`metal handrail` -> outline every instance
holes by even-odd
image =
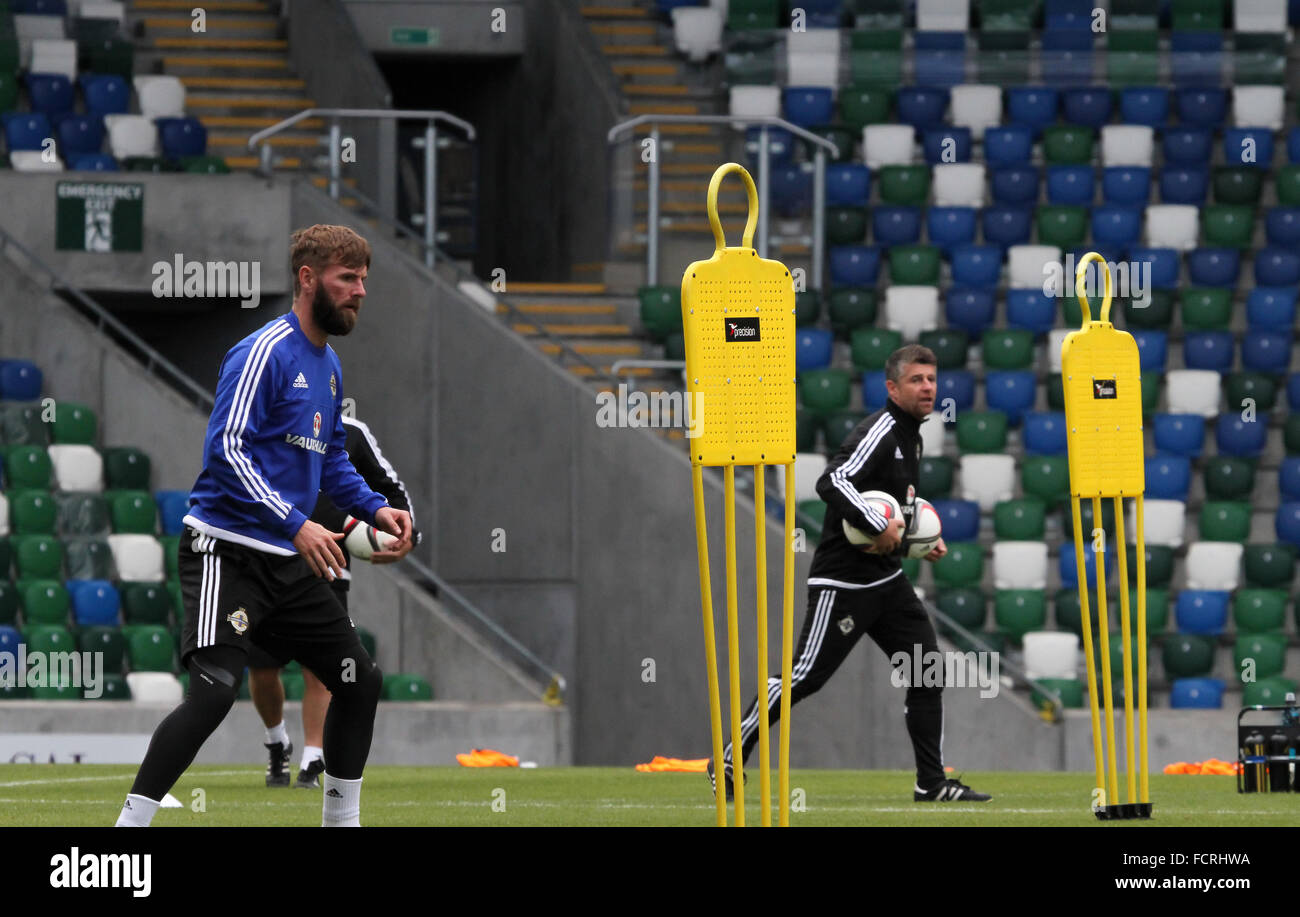
[[[149,374],[178,389],[201,409],[211,412],[214,402],[214,396],[80,289],[68,282],[4,229],[0,227],[0,247],[8,256],[10,248],[19,252],[28,264],[37,268],[47,276],[45,282],[50,292],[68,295],[93,320],[99,333],[109,333],[138,359]]]
[[[344,117],[384,120],[424,120],[426,124],[423,141],[425,190],[424,199],[424,226],[426,267],[433,268],[436,250],[437,158],[437,123],[442,122],[459,129],[472,142],[476,137],[475,130],[469,122],[443,111],[426,110],[328,108],[308,108],[254,134],[248,140],[248,149],[253,150],[260,144],[259,159],[261,172],[268,176],[272,170],[272,151],[268,139],[309,117],[322,116],[331,118],[328,136],[329,156],[329,195],[336,200],[340,197],[342,136],[339,119]]]
[[[825,243],[825,176],[827,151],[838,157],[838,147],[830,141],[776,116],[688,115],[646,114],[619,123],[609,130],[606,141],[612,144],[640,125],[649,123],[653,153],[649,161],[647,232],[647,283],[654,286],[658,280],[660,160],[659,127],[660,123],[695,124],[730,124],[737,127],[760,126],[758,180],[759,216],[757,253],[765,259],[768,255],[770,200],[769,185],[770,159],[768,127],[781,127],[814,146],[814,167],[812,249],[812,289],[821,290]]]

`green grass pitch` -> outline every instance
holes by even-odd
[[[703,774],[641,773],[631,768],[545,768],[541,769],[377,766],[367,769],[362,797],[362,824],[377,826],[710,826],[716,816],[707,780]],[[791,773],[791,790],[802,791],[802,811],[791,812],[794,826],[1085,826],[1123,830],[1119,825],[1098,823],[1089,813],[1091,774],[971,772],[962,775],[965,782],[996,797],[988,804],[923,804],[911,802],[912,774],[898,771],[798,770]],[[11,765],[0,769],[0,826],[108,826],[114,821],[136,770],[133,766],[89,765]],[[319,791],[264,787],[262,766],[213,765],[190,768],[172,791],[185,808],[159,810],[153,824],[161,826],[318,826],[321,804]],[[1300,817],[1300,794],[1238,794],[1231,777],[1153,775],[1150,783],[1156,818],[1144,824],[1167,826],[1239,826],[1294,825]],[[758,772],[750,767],[747,800],[747,823],[758,824]],[[206,811],[191,810],[197,801],[205,802]]]

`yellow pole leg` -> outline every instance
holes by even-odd
[[[715,801],[717,826],[725,827],[727,823],[725,787],[722,766],[723,746],[715,629],[713,613],[702,475],[702,465],[692,465],[692,480],[696,528],[697,548],[709,697],[712,752],[716,783]]]

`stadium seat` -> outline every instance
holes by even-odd
[[[50,535],[31,535],[29,536],[12,536],[11,541],[13,551],[16,579],[61,579],[64,556],[64,551],[60,542]]]
[[[1118,124],[1101,127],[1101,153],[1102,165],[1106,167],[1131,167],[1148,168],[1152,165],[1155,145],[1153,128],[1147,126],[1134,124]]]
[[[105,495],[109,501],[114,531],[120,533],[154,534],[157,529],[157,507],[151,495],[142,491],[111,491]]]
[[[40,625],[56,625],[61,627],[67,624],[71,600],[68,590],[60,583],[52,579],[26,579],[19,584],[19,592],[22,602],[24,621],[27,626]]]
[[[936,586],[940,588],[974,586],[978,586],[983,576],[983,552],[978,544],[959,541],[947,542],[948,554],[933,564],[933,573]]]
[[[1214,654],[1214,645],[1212,641],[1203,636],[1181,632],[1167,638],[1162,645],[1162,663],[1166,676],[1172,679],[1194,677],[1208,675],[1213,668]]]
[[[1210,678],[1182,678],[1173,681],[1170,691],[1170,708],[1175,709],[1221,709],[1223,705],[1224,684],[1222,680]]]
[[[1033,356],[1033,333],[1021,328],[987,332],[983,337],[981,350],[985,366],[990,369],[1027,369],[1031,367]]]
[[[798,166],[789,166],[775,170],[775,181],[772,187],[772,205],[774,210],[786,217],[799,215],[807,211],[811,187],[804,179],[805,175]],[[827,245],[840,246],[860,243],[865,240],[867,226],[866,209],[861,207],[827,206],[825,213],[825,240]],[[787,183],[786,179],[798,175],[797,183]]]
[[[1103,87],[1084,87],[1064,90],[1061,94],[1062,117],[1066,122],[1099,128],[1106,124],[1111,117],[1112,100],[1109,88]]]
[[[162,547],[155,537],[145,534],[113,534],[108,537],[108,545],[120,579],[128,581],[145,582],[162,582],[165,578],[165,563]]]
[[[1247,544],[1244,549],[1243,566],[1247,585],[1253,587],[1288,590],[1294,575],[1296,553],[1293,545],[1284,542],[1273,544]]]
[[[1184,328],[1188,330],[1213,330],[1224,329],[1228,327],[1232,311],[1232,295],[1230,290],[1216,287],[1192,287],[1183,289],[1180,294],[1181,317]]]
[[[842,337],[851,336],[854,331],[874,324],[877,310],[876,294],[874,289],[858,287],[847,287],[832,290],[828,299],[828,312],[833,332]]]
[[[970,454],[961,456],[959,460],[961,475],[961,496],[963,500],[977,502],[981,511],[989,512],[1000,502],[1011,499],[1015,488],[1015,459],[1009,455]]]
[[[195,157],[205,155],[207,146],[207,130],[198,119],[188,117],[156,118],[160,148],[163,156],[169,159],[177,160],[187,157]]]
[[[956,369],[965,368],[969,343],[966,333],[959,329],[937,329],[924,332],[919,336],[918,343],[930,349],[936,356],[938,370]]]
[[[1198,232],[1198,211],[1196,207],[1188,205],[1149,205],[1146,210],[1145,224],[1147,232],[1148,244],[1153,247],[1165,247],[1186,252],[1196,247]]]
[[[1300,282],[1300,253],[1279,247],[1270,246],[1256,251],[1254,263],[1254,283],[1259,286],[1276,287],[1294,286]]]
[[[1207,499],[1216,500],[1248,500],[1254,487],[1255,464],[1250,460],[1230,455],[1219,455],[1206,459],[1203,474],[1204,483]]]
[[[1223,204],[1239,204],[1257,205],[1260,200],[1263,182],[1259,170],[1242,167],[1227,166],[1214,168],[1212,183],[1216,202]]]
[[[169,535],[180,535],[184,527],[183,518],[188,511],[189,491],[160,491],[155,495],[159,516],[161,533]]]
[[[1188,127],[1166,128],[1162,135],[1162,148],[1165,166],[1204,166],[1210,162],[1213,132],[1206,128]]]
[[[1184,362],[1189,369],[1198,370],[1213,370],[1220,373],[1226,373],[1232,369],[1234,355],[1233,350],[1234,339],[1231,331],[1203,331],[1201,332],[1189,332],[1184,336],[1183,353]]]
[[[1260,679],[1275,677],[1283,674],[1286,650],[1286,635],[1277,633],[1255,633],[1239,636],[1235,642],[1233,655],[1235,672],[1240,680],[1247,683]]]
[[[986,129],[1000,125],[1002,118],[1002,90],[1000,86],[992,85],[964,84],[953,87],[951,91],[951,119],[954,124],[969,129],[974,140],[982,140]]]
[[[1032,159],[1033,143],[1033,129],[1024,124],[1011,124],[1001,127],[990,127],[984,133],[984,152],[986,162],[990,165],[1028,165]]]
[[[1007,633],[1014,641],[1019,641],[1028,633],[1042,630],[1046,622],[1046,599],[1043,590],[1039,588],[1016,589],[1012,588],[999,588],[995,593],[994,607],[995,611],[995,620],[999,628]]]
[[[166,626],[170,614],[171,599],[163,585],[158,583],[122,582],[120,588],[120,594],[122,614],[127,624],[156,624]]]
[[[1152,127],[1162,127],[1169,118],[1169,90],[1163,87],[1149,86],[1123,88],[1119,93],[1119,117],[1121,122]]]
[[[1026,496],[1032,496],[1042,500],[1050,510],[1069,495],[1069,475],[1066,455],[1026,457],[1021,466],[1021,480],[1022,488]]]
[[[972,500],[945,498],[937,498],[930,500],[941,521],[946,541],[975,541],[978,535],[979,528],[980,512],[978,503]]]
[[[999,371],[991,370],[986,373],[986,398],[989,409],[1006,415],[1008,426],[1019,427],[1023,413],[1033,407],[1037,394],[1035,373],[1031,370],[1019,370]]]
[[[17,535],[54,535],[57,510],[56,504],[50,493],[42,490],[22,490],[9,493],[9,521],[12,531]]]
[[[939,280],[941,257],[939,248],[929,245],[898,245],[889,248],[890,280],[891,284],[918,286],[936,286]],[[931,208],[932,215],[937,208]],[[937,309],[937,289],[936,291],[936,311]]]
[[[1216,635],[1222,633],[1227,623],[1229,593],[1222,591],[1184,589],[1178,595],[1175,605],[1175,621],[1178,631],[1183,634]]]
[[[105,675],[112,676],[120,675],[123,671],[127,644],[124,634],[115,626],[92,626],[83,628],[77,636],[78,649],[83,652],[100,653]]]
[[[969,630],[978,630],[983,627],[987,614],[984,594],[977,588],[959,587],[946,589],[939,592],[935,603],[940,611],[959,625]],[[941,629],[945,629],[943,622],[939,622]]]
[[[805,529],[809,540],[815,544],[820,541],[826,508],[826,504],[819,500],[798,503],[798,512],[810,517],[809,521],[800,520],[798,524],[802,523],[801,527]]]
[[[51,130],[48,119],[43,113],[37,112],[28,113],[6,112],[0,118],[3,122],[7,148],[11,153],[15,151],[41,151],[46,138],[51,136]]]
[[[885,247],[914,244],[919,242],[921,231],[921,208],[914,206],[876,206],[872,213],[872,231],[875,241]]]
[[[884,310],[885,327],[902,332],[905,341],[914,341],[921,331],[937,328],[938,310],[938,288],[933,286],[912,285],[908,286],[891,286],[887,288]]]
[[[1030,497],[1026,498],[1000,501],[993,509],[993,520],[995,535],[999,540],[1020,541],[1042,541],[1045,528],[1045,504],[1039,499]]]
[[[1277,510],[1275,518],[1275,530],[1279,541],[1294,546],[1300,546],[1300,502],[1291,501],[1282,503]]]
[[[1158,455],[1145,458],[1146,494],[1153,498],[1186,501],[1190,485],[1191,473],[1190,461],[1186,456],[1170,455]]]
[[[1001,205],[1032,205],[1038,200],[1040,174],[1038,167],[1027,165],[1005,165],[992,170],[991,185],[993,201]]]
[[[178,704],[182,700],[183,692],[180,681],[168,671],[133,671],[125,676],[130,698],[136,702],[170,705]]]
[[[962,164],[969,163],[971,159],[971,135],[969,129],[953,127],[931,127],[922,131],[922,148],[925,161],[934,166],[942,164]]]
[[[1273,133],[1268,128],[1229,128],[1224,130],[1223,142],[1224,160],[1226,165],[1252,167],[1262,169],[1270,168],[1274,156]]]
[[[406,673],[396,673],[385,676],[381,698],[391,701],[428,701],[434,699],[431,684],[418,675]]]
[[[934,198],[934,203],[940,207],[978,208],[984,205],[985,167],[981,164],[975,164],[967,162],[953,162],[936,165],[932,174]]]
[[[1250,248],[1254,224],[1254,213],[1252,207],[1244,205],[1214,204],[1203,208],[1203,221],[1206,243],[1211,246],[1234,248]]]
[[[947,292],[945,298],[945,316],[949,327],[964,330],[970,339],[978,339],[993,320],[995,305],[993,290],[953,286]]]
[[[1272,131],[1281,131],[1284,121],[1284,91],[1282,86],[1258,86],[1237,85],[1233,86],[1233,123],[1235,127],[1243,128],[1254,127],[1266,127]]]
[[[838,97],[839,113],[841,122],[858,132],[868,124],[889,123],[892,94],[880,87],[869,85],[853,85],[840,90]]]
[[[1006,91],[1006,119],[1009,123],[1029,125],[1038,130],[1054,124],[1057,119],[1058,95],[1056,90],[1042,86],[1009,87]]]
[[[877,281],[881,256],[880,248],[873,246],[845,245],[830,247],[830,278],[833,286],[863,286],[874,287]]]
[[[816,483],[824,471],[827,464],[826,456],[816,453],[796,453],[794,481],[796,501],[813,500],[821,499],[816,491]],[[784,475],[777,477],[779,496],[784,496]]]
[[[1140,366],[1142,370],[1163,371],[1167,362],[1168,336],[1166,332],[1159,330],[1143,330],[1130,332],[1139,349]]]
[[[1232,604],[1234,624],[1239,634],[1257,634],[1281,631],[1285,624],[1285,615],[1288,598],[1287,591],[1279,589],[1267,589],[1245,588],[1237,591],[1234,595]]]
[[[960,245],[953,249],[951,259],[952,278],[954,286],[949,292],[957,288],[990,288],[998,285],[1002,264],[1002,252],[996,245]],[[971,313],[971,321],[979,320],[978,329],[983,329],[991,320],[991,313],[986,321],[983,317],[986,312],[984,298],[981,291],[976,291],[974,298],[980,302],[970,302],[971,296],[962,295],[956,307],[962,314]],[[957,322],[971,334],[971,327],[969,322]],[[949,317],[950,324],[955,321],[950,312]],[[954,297],[950,295],[949,299],[950,305]],[[978,330],[972,336],[978,336]]]
[[[103,489],[103,465],[101,456],[93,447],[82,445],[55,445],[48,448],[56,488],[62,491],[90,491],[97,492]]]
[[[1265,216],[1265,235],[1270,246],[1295,249],[1300,246],[1300,207],[1275,207],[1268,210]]]
[[[1191,284],[1199,286],[1221,286],[1236,287],[1240,271],[1240,251],[1228,248],[1201,248],[1190,251],[1187,257],[1188,279]]]
[[[795,294],[796,310],[796,327],[805,327],[815,323],[820,319],[821,309],[821,297],[817,290],[806,290]],[[674,332],[669,338],[681,333]],[[684,343],[683,341],[682,353],[684,358]]]
[[[870,170],[860,163],[834,163],[826,166],[826,205],[832,206],[865,207],[870,198]]]
[[[1300,456],[1288,456],[1283,459],[1278,471],[1278,485],[1282,498],[1289,501],[1300,500]]]
[[[1043,151],[1044,161],[1048,166],[1070,164],[1087,165],[1091,163],[1094,143],[1094,133],[1090,128],[1068,125],[1060,125],[1046,128],[1043,132]],[[1149,165],[1149,162],[1134,161],[1106,163],[1116,165]]]
[[[137,157],[153,157],[157,155],[158,145],[157,128],[153,121],[142,116],[127,114],[111,114],[105,116],[105,125],[108,133],[110,150],[116,159],[125,160]]]
[[[1151,287],[1155,289],[1173,289],[1178,285],[1180,270],[1180,260],[1178,252],[1174,249],[1165,247],[1155,247],[1133,246],[1129,252],[1129,258],[1134,262],[1149,265]]]
[[[1015,206],[992,206],[984,209],[981,215],[983,235],[986,243],[991,243],[1006,247],[1029,243],[1033,217],[1033,209]]]
[[[874,171],[886,165],[905,165],[911,163],[913,156],[914,138],[914,128],[905,124],[869,124],[863,130],[863,157],[867,166]]]
[[[993,571],[995,588],[999,590],[1008,589],[1024,589],[1043,590],[1046,585],[1048,569],[1048,546],[1040,541],[998,541],[993,544]]]
[[[1090,166],[1058,165],[1047,168],[1046,191],[1049,203],[1053,205],[1091,205],[1095,193],[1094,172]]]
[[[1189,546],[1186,560],[1187,584],[1188,589],[1231,591],[1236,589],[1240,583],[1240,569],[1244,546],[1239,543],[1212,541],[1197,541]]]
[[[1180,89],[1174,92],[1175,107],[1180,123],[1184,124],[1214,128],[1222,126],[1226,116],[1228,97],[1227,91],[1221,88],[1212,86],[1200,86]]]
[[[946,413],[950,409],[960,413],[968,410],[973,406],[975,385],[973,373],[966,370],[951,370],[938,374],[935,407],[937,411]]]
[[[822,426],[825,436],[826,450],[828,454],[834,454],[852,431],[865,415],[859,412],[848,411],[834,414],[827,418]]]
[[[1168,408],[1169,415],[1198,415],[1202,417],[1214,417],[1218,412],[1221,378],[1220,373],[1207,369],[1191,369],[1169,371]],[[1187,420],[1168,420],[1163,422],[1166,427],[1163,433],[1172,438],[1168,449],[1196,456],[1175,444],[1180,436],[1195,438],[1198,450],[1204,430],[1186,429]],[[1158,448],[1167,448],[1160,446],[1162,422],[1158,416],[1156,423],[1156,439]]]
[[[920,429],[920,437],[924,454],[928,454],[935,457],[939,457],[943,455],[946,436],[946,429],[944,424],[938,416],[932,415],[927,422],[922,422]]]
[[[1040,412],[1030,411],[1024,415],[1023,445],[1026,455],[1066,455],[1066,440],[1065,417],[1064,412],[1054,411]]]
[[[919,465],[918,480],[918,493],[926,499],[947,498],[951,492],[954,473],[952,461],[941,455],[923,455]],[[942,424],[925,424],[924,427],[937,426],[942,429]]]
[[[1007,435],[1007,417],[999,411],[965,411],[959,413],[956,423],[959,448],[964,453],[1001,453],[1005,450]]]
[[[1224,542],[1236,542],[1243,543],[1248,540],[1251,526],[1251,511],[1249,503],[1242,501],[1207,501],[1202,505],[1199,518],[1200,539]]]
[[[889,399],[884,370],[866,371],[862,376],[862,401],[864,409],[869,412],[874,411],[885,406]]]
[[[1146,499],[1144,505],[1145,543],[1153,545],[1165,545],[1175,549],[1182,546],[1184,539],[1186,505],[1180,501],[1157,499]],[[1127,513],[1126,528],[1130,541],[1135,541],[1136,531],[1136,513]]]
[[[1255,682],[1243,685],[1242,706],[1283,706],[1287,694],[1295,694],[1297,686],[1295,679],[1279,678],[1260,679]]]
[[[110,582],[103,580],[74,580],[69,590],[74,618],[77,627],[104,626],[117,625],[120,607],[120,598],[117,591]]]
[[[842,369],[823,369],[821,370],[810,370],[800,374],[799,381],[800,402],[811,413],[823,418],[835,412],[849,408],[851,383],[849,373]]]
[[[909,206],[920,206],[925,204],[929,195],[930,179],[930,169],[925,166],[916,166],[896,164],[886,164],[879,167],[879,195],[882,203]]]
[[[1275,174],[1275,187],[1279,204],[1290,206],[1300,205],[1300,165],[1292,164],[1279,169]]]
[[[822,419],[800,407],[796,413],[796,452],[812,452],[816,450],[816,437],[821,425]],[[171,549],[164,543],[165,557]],[[169,565],[167,572],[169,577],[174,576]]]
[[[937,127],[942,124],[948,104],[949,96],[947,90],[932,86],[909,86],[900,88],[895,95],[895,110],[899,121],[918,129]]]
[[[133,447],[108,447],[103,451],[106,488],[116,490],[142,490],[147,491],[151,489],[151,463],[147,454]],[[680,305],[676,313],[680,316]]]
[[[1281,374],[1287,371],[1291,362],[1292,338],[1290,331],[1284,332],[1261,330],[1248,330],[1243,337],[1241,351],[1243,367],[1247,370],[1262,373]]]
[[[1068,633],[1040,631],[1025,634],[1023,638],[1025,676],[1034,679],[1074,679],[1078,670],[1080,656],[1078,635]]]

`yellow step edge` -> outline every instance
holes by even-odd
[[[675,152],[682,153],[687,153],[704,154],[721,156],[722,152],[722,143],[677,143],[674,147]]]
[[[716,126],[705,124],[660,124],[659,129],[660,135],[711,135],[717,133]],[[642,140],[649,136],[648,131],[644,133],[637,132],[637,141]]]
[[[660,214],[699,214],[705,212],[706,205],[704,201],[693,202],[675,201],[660,201]],[[744,203],[718,203],[718,213],[735,214],[748,214],[748,201]],[[646,207],[644,202],[638,201],[637,211],[644,214]]]
[[[572,350],[583,355],[620,356],[638,356],[641,352],[641,346],[637,344],[602,344],[576,343],[569,345]],[[538,345],[538,350],[545,354],[553,356],[559,355],[564,352],[560,345],[543,343]]]
[[[669,63],[623,63],[610,66],[615,75],[624,76],[635,75],[646,76],[673,76],[679,74],[679,69],[677,65]]]
[[[216,50],[254,50],[283,51],[287,50],[287,40],[281,39],[219,39],[188,36],[184,37],[159,37],[151,39],[154,48],[186,48]]]
[[[243,96],[204,96],[188,95],[186,101],[187,108],[221,107],[242,108],[281,108],[296,111],[315,107],[315,100],[295,98],[263,98]]]
[[[268,143],[272,146],[289,146],[293,147],[314,146],[321,146],[317,136],[301,137],[278,135],[267,138],[263,142]],[[247,148],[248,136],[209,136],[208,141],[208,146],[235,146]]]
[[[656,34],[656,26],[652,24],[590,24],[588,27],[592,33],[599,36],[638,35],[645,35],[652,36]]]
[[[554,303],[531,303],[515,306],[516,310],[522,313],[531,315],[538,314],[563,315],[611,315],[617,313],[617,306],[610,304]],[[505,314],[509,312],[509,308],[500,304],[497,308],[498,314]]]
[[[692,163],[665,163],[660,166],[661,174],[686,175],[698,175],[711,176],[718,166],[705,163],[696,164]]]
[[[604,45],[601,49],[602,53],[608,56],[666,57],[670,54],[667,48],[659,45]]]
[[[650,11],[636,7],[587,6],[580,8],[580,14],[585,17],[598,18],[649,18]]]
[[[652,375],[654,371],[648,368],[640,367],[622,369],[619,374],[620,377],[642,377]],[[593,370],[588,367],[580,365],[567,367],[574,375],[585,376],[589,376],[594,374]],[[607,375],[613,375],[612,366],[601,366],[600,371]]]
[[[661,190],[676,191],[707,192],[709,182],[705,180],[670,179],[661,181]],[[743,188],[724,186],[719,191],[719,197],[732,196],[738,199],[747,200],[747,191]],[[648,181],[644,179],[636,179],[633,184],[634,190],[643,191],[648,190]]]
[[[605,262],[593,262],[589,263],[572,264],[572,271],[575,273],[586,273],[599,272],[603,270],[605,266]]]
[[[321,176],[312,176],[310,179],[312,185],[318,188],[324,188],[328,187],[329,182],[328,178]],[[357,183],[357,179],[350,177],[346,177],[341,179],[342,184],[351,187],[356,187]]]
[[[631,96],[683,96],[688,95],[690,91],[688,87],[679,85],[630,84],[622,87],[623,94]]]
[[[675,104],[671,103],[631,103],[628,107],[628,113],[633,115],[652,114],[673,114],[692,115],[700,113],[700,108],[698,104],[688,103]]]
[[[239,29],[275,29],[279,24],[277,19],[273,17],[262,19],[212,19],[205,24],[209,27]],[[146,27],[155,28],[181,28],[190,29],[195,21],[188,17],[144,17],[142,21]]]
[[[288,70],[289,62],[282,58],[260,58],[229,56],[162,56],[163,68],[178,67],[227,67],[277,69]],[[300,79],[290,79],[272,80],[229,77],[193,76],[178,76],[183,81],[191,79],[202,81],[219,80],[215,83],[201,82],[192,85],[234,86],[245,85],[251,82],[261,84],[273,82],[286,88],[305,88],[305,82]]]
[[[630,326],[625,324],[545,324],[539,327],[550,334],[561,337],[583,337],[590,336],[623,337],[631,336],[632,330]],[[533,335],[542,333],[537,324],[517,323],[511,327],[518,333],[528,335]]]
[[[601,294],[606,293],[606,285],[602,283],[527,282],[509,281],[506,293],[511,294]]]
[[[254,169],[258,167],[260,162],[258,156],[225,156],[224,161],[230,169]],[[301,160],[296,157],[284,157],[280,162],[276,163],[277,168],[288,170],[301,168]]]
[[[207,128],[259,128],[270,127],[279,123],[284,119],[268,116],[202,116],[199,120]],[[296,123],[295,128],[306,130],[325,127],[325,119],[315,118],[310,118]]]
[[[269,3],[252,0],[207,0],[202,7],[210,12],[270,12]],[[130,5],[132,11],[141,11],[192,10],[196,5],[194,0],[135,0]]]

